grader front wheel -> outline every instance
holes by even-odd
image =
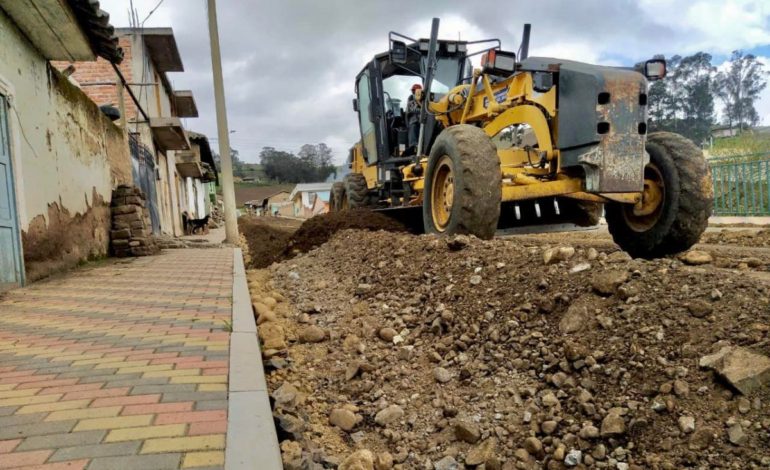
[[[500,214],[501,190],[501,180],[500,165],[495,146],[483,130],[474,126],[466,125],[457,125],[446,128],[437,138],[431,150],[425,177],[425,186],[423,208],[423,220],[426,233],[463,234],[472,234],[484,239],[493,238]]]
[[[650,161],[644,172],[644,187],[641,201],[635,205],[615,203],[606,204],[605,213],[609,231],[618,245],[634,257],[653,258],[685,251],[697,242],[707,226],[713,203],[713,190],[710,169],[700,149],[689,140],[677,134],[665,132],[659,132],[648,135],[647,145]]]

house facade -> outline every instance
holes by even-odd
[[[293,212],[293,217],[302,218],[310,218],[316,215],[328,212],[330,195],[332,183],[310,183],[308,184],[297,184],[289,196],[289,200],[292,202]]]
[[[51,65],[50,61],[90,61],[100,55],[106,64],[121,62],[121,55],[107,15],[87,0],[53,1],[36,0],[37,8],[30,8],[27,2],[1,0],[0,5],[0,149],[0,290],[46,276],[52,272],[73,266],[84,260],[105,256],[108,252],[110,235],[110,202],[112,189],[119,184],[132,182],[131,160],[125,133],[107,117],[91,99]]]
[[[177,153],[195,151],[180,119],[198,117],[198,111],[192,92],[185,90],[173,90],[167,73],[184,71],[183,63],[171,28],[117,28],[115,33],[124,56],[120,69],[126,80],[125,87],[116,77],[110,63],[104,60],[89,62],[62,61],[53,63],[58,69],[70,72],[70,80],[83,90],[97,105],[117,107],[121,115],[120,124],[128,132],[132,159],[132,175],[134,184],[142,189],[146,196],[154,234],[183,235],[182,214],[188,205],[187,191],[194,188],[179,171],[177,164]]]

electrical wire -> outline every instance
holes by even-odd
[[[21,131],[22,136],[29,147],[37,159],[40,159],[39,155],[38,155],[36,150],[28,138],[24,130],[20,116],[16,108],[15,104],[10,100],[6,99],[7,106],[14,111],[18,124],[18,126]]]
[[[142,28],[144,24],[152,15],[162,4],[165,0],[159,0],[159,1],[156,5],[148,14],[145,18],[140,24]]]

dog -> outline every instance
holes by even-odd
[[[191,226],[189,215],[187,211],[182,212],[182,217],[183,231],[185,235],[191,235],[192,233],[192,224]]]
[[[208,215],[201,219],[189,219],[188,222],[191,227],[191,233],[194,234],[198,231],[203,234],[208,232],[208,224],[210,216]]]

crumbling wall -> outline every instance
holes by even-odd
[[[109,210],[112,188],[132,181],[130,156],[125,133],[105,116],[94,102],[47,62],[4,13],[0,12],[0,92],[10,97],[9,125],[17,204],[27,279],[34,280],[61,269],[65,269],[87,259],[106,255],[108,251],[110,221]]]

